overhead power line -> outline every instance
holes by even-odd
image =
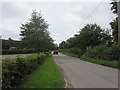
[[[103,3],[104,2],[100,2],[98,6],[85,18],[85,21],[84,19],[82,23],[81,21],[81,24],[88,20],[93,14],[94,12],[95,14],[95,12]],[[79,27],[79,26],[78,25],[78,27]]]
[[[103,3],[104,2],[100,2],[100,3],[90,14],[86,17],[86,21],[91,15],[92,17],[92,15]]]

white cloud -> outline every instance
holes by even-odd
[[[22,14],[28,16],[29,18],[32,11],[32,7],[30,7],[27,3],[19,2],[14,2],[13,4],[17,9],[21,9],[23,11],[21,12],[25,12],[20,14]]]
[[[35,1],[31,0],[1,0],[4,2],[109,2],[111,0],[33,0]],[[117,1],[119,0],[115,0]]]
[[[70,9],[73,11],[77,12],[82,10],[83,8],[82,9],[81,4],[79,4],[74,6]]]
[[[81,20],[80,17],[72,13],[71,13],[68,12],[67,14],[66,12],[62,18],[62,20],[65,22],[69,22],[67,23],[72,22],[77,22]]]

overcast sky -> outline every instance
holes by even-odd
[[[0,26],[0,30],[2,30],[2,38],[7,39],[10,37],[13,39],[19,40],[20,38],[19,33],[20,35],[20,26],[26,22],[28,22],[31,16],[32,10],[36,9],[39,13],[40,10],[42,15],[43,16],[49,25],[50,25],[48,31],[50,32],[50,36],[55,40],[55,43],[60,43],[60,42],[69,38],[79,31],[79,28],[81,28],[87,23],[95,23],[99,25],[103,28],[106,29],[106,28],[110,29],[109,22],[113,20],[115,16],[110,9],[111,7],[110,2],[2,2],[2,7],[0,6],[0,11],[2,9],[2,15],[0,15],[0,21],[2,21],[2,26]]]

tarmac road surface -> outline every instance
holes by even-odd
[[[67,80],[67,88],[118,88],[118,70],[116,69],[111,68],[100,65],[95,64],[83,61],[78,58],[67,56],[59,53],[58,55],[53,55],[54,58],[56,62],[59,66],[63,72],[65,76],[65,77]]]

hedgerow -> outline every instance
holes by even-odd
[[[73,54],[78,56],[76,57],[79,57],[83,55],[83,52],[79,49],[81,48],[76,48],[78,47],[74,48],[66,49],[61,49],[58,51],[63,52],[67,52]]]
[[[84,55],[84,56],[92,58],[100,59],[107,60],[120,60],[120,45],[116,44],[113,45],[109,47],[105,45],[99,45],[91,49],[87,50],[85,54]]]
[[[43,54],[37,54],[23,58],[18,57],[15,59],[7,59],[3,60],[2,65],[3,65],[2,68],[2,87],[5,88],[14,88],[18,87],[27,75],[28,75],[36,69],[38,65],[42,64],[43,62],[47,56],[48,55],[41,53]]]
[[[2,53],[3,55],[10,54],[21,54],[32,53],[36,53],[37,51],[33,49],[15,49],[11,50],[7,49],[2,49]]]

